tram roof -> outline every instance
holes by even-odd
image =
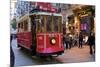
[[[35,13],[30,13],[25,15],[21,17],[18,21],[20,21],[29,17],[29,15],[48,15],[59,16],[63,16],[59,13],[55,13],[43,12],[33,12]]]
[[[34,14],[39,15],[50,15],[59,16],[63,16],[59,13],[55,13],[45,12],[36,12],[34,13],[29,14],[32,15]]]

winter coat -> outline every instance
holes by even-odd
[[[89,36],[88,41],[88,45],[95,45],[95,37],[93,36]]]

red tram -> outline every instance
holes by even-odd
[[[60,14],[55,13],[41,12],[38,12],[34,13],[28,14],[20,18],[19,22],[18,20],[17,29],[18,27],[17,37],[18,47],[24,48],[29,50],[34,54],[32,55],[44,56],[61,55],[64,51],[63,40],[62,25],[62,15]]]

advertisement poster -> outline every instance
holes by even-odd
[[[94,1],[90,1],[86,2],[83,0],[82,1],[82,2],[78,0],[74,1],[73,0],[59,1],[61,0],[56,1],[50,0],[52,1],[36,0],[10,0],[9,3],[8,10],[9,8],[9,20],[7,29],[8,28],[9,28],[7,38],[5,34],[6,39],[8,39],[6,43],[4,43],[9,45],[4,48],[8,48],[9,49],[5,51],[9,54],[3,55],[8,57],[5,67],[36,67],[34,66],[43,67],[41,66],[50,67],[48,66],[57,67],[65,66],[64,67],[72,65],[80,66],[84,65],[84,62],[86,66],[89,62],[89,64],[95,66],[96,60],[96,45],[97,47],[96,38],[96,33],[97,35],[96,28],[96,19],[95,21],[96,15],[96,6]]]

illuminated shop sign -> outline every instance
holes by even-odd
[[[82,10],[79,14],[80,17],[84,17],[89,15],[90,12],[83,11]]]
[[[81,25],[81,30],[86,30],[87,29],[87,25],[88,24],[84,23],[82,24]]]

